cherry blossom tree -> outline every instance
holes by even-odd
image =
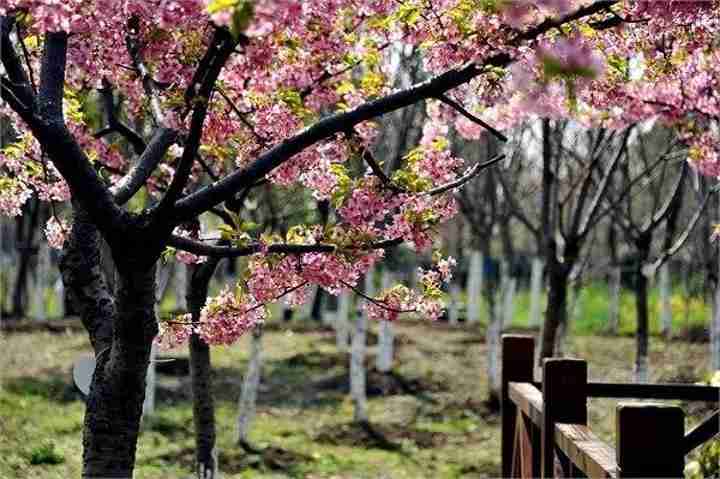
[[[718,51],[712,49],[720,16],[716,1],[679,2],[542,0],[537,2],[469,0],[321,0],[310,2],[283,0],[5,0],[0,7],[0,91],[4,103],[0,115],[8,115],[20,134],[17,142],[0,153],[0,212],[17,216],[31,195],[51,204],[70,203],[71,216],[56,212],[44,229],[49,245],[64,248],[61,266],[64,283],[88,331],[97,361],[85,415],[83,477],[132,477],[150,347],[159,330],[162,344],[178,344],[194,334],[210,345],[231,343],[265,319],[267,303],[282,299],[301,305],[314,284],[334,295],[352,288],[389,247],[406,241],[419,251],[431,248],[439,226],[457,212],[452,192],[495,162],[469,164],[453,155],[445,132],[454,123],[463,136],[475,138],[484,130],[497,132],[534,117],[567,118],[615,129],[653,117],[672,123],[690,148],[692,165],[706,175],[718,175],[717,129],[710,128],[717,116]],[[338,214],[334,223],[296,225],[285,234],[252,234],[241,221],[217,231],[230,245],[210,244],[186,226],[201,216],[225,214],[224,204],[266,180],[279,189],[301,184],[317,199],[329,201]],[[247,273],[204,305],[196,322],[188,315],[158,323],[154,312],[155,264],[164,253],[202,262],[202,257],[249,256]],[[378,129],[374,119],[425,100],[429,117],[419,143],[390,176],[369,153]],[[420,272],[417,290],[400,284],[377,294],[367,305],[370,318],[393,320],[405,311],[435,319],[441,310],[440,287],[448,272],[436,268]],[[403,44],[418,49],[428,80],[396,91],[387,82],[388,46]],[[109,246],[118,273],[114,289],[110,289],[99,260],[103,240]],[[152,198],[149,207],[134,209],[131,199],[140,193]]]

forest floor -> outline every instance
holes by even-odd
[[[247,362],[248,338],[232,347],[213,348],[213,357],[220,468],[224,478],[373,478],[377,477],[412,478],[495,477],[499,475],[500,447],[499,414],[489,411],[484,401],[487,396],[486,351],[482,326],[451,327],[444,323],[396,322],[397,346],[393,376],[389,379],[372,372],[369,377],[371,433],[352,424],[352,404],[347,393],[347,355],[337,352],[333,333],[305,321],[269,326],[263,340],[265,361],[256,419],[249,439],[262,452],[248,453],[234,443],[237,403]],[[15,333],[0,336],[0,478],[70,478],[80,476],[83,403],[71,384],[72,361],[91,351],[85,334],[80,331]],[[144,421],[137,457],[137,479],[190,478],[194,455],[189,376],[179,366],[174,374],[159,374],[156,413]],[[631,381],[635,341],[629,337],[577,336],[571,338],[566,355],[588,359],[590,380]],[[707,344],[665,340],[651,338],[651,380],[666,382],[696,382],[707,376]],[[613,440],[615,400],[591,400],[591,428],[612,445]],[[692,415],[688,425],[705,412],[697,403],[683,405]],[[369,363],[374,364],[374,338],[372,334]],[[185,351],[172,351],[178,357]]]

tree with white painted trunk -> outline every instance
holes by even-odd
[[[248,450],[254,450],[249,441],[249,436],[251,425],[256,413],[257,397],[261,379],[262,369],[262,348],[263,328],[260,326],[254,330],[250,339],[250,349],[247,369],[243,381],[241,394],[238,403],[237,434],[237,444]]]
[[[383,373],[387,373],[392,370],[394,354],[394,328],[392,322],[384,320],[379,323],[378,341],[376,359],[376,367],[379,372]],[[393,278],[391,272],[383,269],[381,275],[381,286],[384,291],[392,285]]]
[[[339,351],[343,352],[348,350],[351,330],[351,325],[349,320],[352,304],[352,297],[350,292],[341,294],[338,298],[338,309],[333,324],[336,336],[336,345]]]
[[[468,274],[467,291],[468,302],[467,309],[467,319],[468,323],[476,323],[480,320],[481,314],[482,301],[481,294],[483,290],[484,282],[484,273],[483,269],[484,257],[480,251],[475,250],[471,250],[470,257],[470,261]]]
[[[648,301],[649,281],[668,260],[681,249],[699,220],[710,198],[710,192],[704,195],[697,206],[691,205],[684,216],[688,218],[683,229],[679,232],[685,189],[690,167],[684,162],[679,164],[672,159],[681,146],[673,132],[657,127],[638,134],[630,152],[631,161],[624,164],[620,170],[620,188],[631,190],[640,188],[650,191],[646,203],[639,205],[632,192],[623,200],[621,208],[614,208],[612,212],[615,223],[624,234],[627,242],[634,250],[632,261],[633,283],[637,324],[636,335],[635,382],[647,382],[649,378],[649,306]],[[616,202],[621,196],[613,190],[610,197]],[[654,243],[661,243],[660,251],[654,254]],[[664,239],[657,238],[664,228]],[[657,168],[657,172],[650,174]]]
[[[350,389],[354,410],[354,421],[358,423],[369,423],[367,400],[367,372],[365,364],[367,347],[367,342],[368,320],[367,313],[361,309],[360,304],[365,299],[357,298],[358,304],[351,345],[350,370]],[[374,270],[370,270],[365,276],[364,281],[364,295],[370,297],[374,296],[375,291],[374,280]]]

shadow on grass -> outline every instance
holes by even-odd
[[[66,373],[58,369],[54,369],[41,377],[33,376],[24,376],[6,379],[3,385],[5,391],[22,396],[38,396],[46,400],[64,404],[82,399],[81,395],[74,387],[69,373]]]
[[[397,452],[402,452],[403,443],[411,442],[416,448],[427,449],[442,446],[447,440],[447,434],[439,432],[416,429],[405,425],[358,423],[349,423],[338,425],[329,425],[321,430],[315,437],[316,442],[338,446],[345,446],[357,448],[376,449]]]
[[[220,472],[224,474],[239,474],[250,469],[263,471],[282,472],[290,474],[302,464],[312,462],[312,457],[294,451],[272,446],[267,447],[251,452],[240,446],[236,446],[232,448],[224,448],[219,451],[218,460]],[[159,462],[177,465],[189,471],[195,470],[195,447],[186,447],[179,450],[164,453],[144,458],[142,464],[151,464]]]

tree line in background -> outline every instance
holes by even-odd
[[[532,323],[540,323],[540,357],[560,355],[586,280],[610,277],[611,331],[618,323],[617,299],[623,281],[636,297],[636,379],[648,379],[649,281],[657,275],[663,291],[669,291],[668,261],[681,255],[702,261],[706,277],[713,368],[720,362],[720,267],[714,237],[717,116],[717,57],[711,46],[718,21],[716,2],[617,2],[414,2],[333,0],[328,2],[130,2],[123,9],[110,9],[102,0],[75,0],[59,11],[52,2],[11,0],[0,9],[3,115],[0,211],[16,218],[3,221],[3,252],[2,305],[14,317],[46,316],[49,303],[58,314],[80,316],[97,360],[88,396],[83,436],[85,477],[132,477],[142,409],[151,410],[145,385],[153,373],[156,337],[165,345],[189,344],[198,477],[214,477],[217,470],[210,348],[252,333],[252,356],[239,401],[238,444],[246,448],[262,362],[262,328],[277,301],[307,308],[302,315],[321,319],[331,295],[339,297],[332,321],[340,351],[351,351],[350,384],[358,422],[371,429],[363,394],[368,320],[381,320],[377,370],[392,375],[393,321],[403,314],[472,324],[485,317],[491,404],[497,404],[499,336],[512,321],[523,263],[529,271]],[[167,291],[174,291],[173,307],[162,311]],[[395,283],[389,271],[406,273],[403,282]],[[166,263],[175,261],[172,286]],[[353,314],[353,301],[362,305],[361,315]],[[465,274],[452,273],[458,259]],[[540,295],[546,296],[543,322]]]

